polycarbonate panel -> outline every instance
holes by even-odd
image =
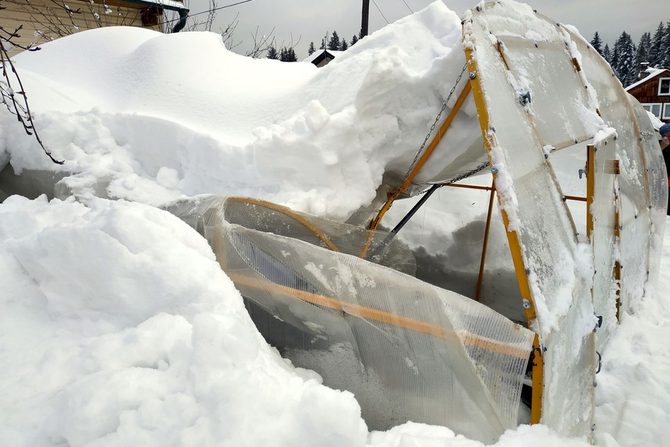
[[[417,278],[444,289],[450,290],[475,300],[485,233],[490,191],[457,187],[444,187],[436,191],[425,207],[421,208],[399,234],[399,239],[411,241],[417,268],[416,273]],[[494,196],[486,254],[479,301],[510,319],[526,325],[516,277],[504,228],[497,201]],[[392,223],[396,222],[412,207],[409,199],[410,204],[396,203],[385,219]],[[483,175],[463,181],[461,185],[491,186],[492,177],[488,171]],[[443,222],[450,232],[440,233],[430,222]],[[458,214],[452,214],[454,210],[458,210]]]
[[[589,121],[585,121],[579,106],[588,102],[588,98],[582,82],[570,60],[570,56],[563,41],[538,41],[508,37],[499,37],[502,43],[501,50],[509,66],[510,78],[519,102],[523,104],[528,113],[528,118],[533,124],[541,145],[545,151],[569,146],[579,141],[584,141],[592,137],[597,130],[588,125]]]
[[[639,127],[649,185],[651,230],[649,260],[649,280],[650,284],[657,284],[663,243],[664,228],[666,221],[668,198],[667,175],[666,168],[662,152],[658,143],[657,137],[648,115],[636,99],[628,95],[629,102],[635,113]]]
[[[589,256],[589,248],[577,243],[575,229],[549,163],[545,145],[568,140],[583,131],[595,131],[578,122],[599,121],[596,111],[590,108],[587,98],[573,92],[557,94],[564,86],[554,84],[561,81],[541,72],[545,70],[563,73],[567,90],[573,89],[579,79],[560,27],[541,18],[529,6],[508,2],[489,2],[472,11],[472,22],[464,25],[464,41],[473,47],[473,53],[478,69],[476,75],[482,88],[489,119],[488,137],[492,147],[491,156],[501,205],[510,217],[509,229],[518,232],[526,271],[535,303],[536,319],[533,324],[545,349],[544,383],[542,421],[563,434],[586,435],[590,431],[593,400],[594,347],[593,338],[594,319],[590,292],[591,278],[581,272],[589,265],[582,261]],[[553,117],[555,129],[543,124],[545,112]],[[548,101],[544,95],[553,95],[554,111],[548,111]],[[533,98],[538,98],[538,109],[532,109]],[[520,100],[527,93],[531,103]],[[504,41],[515,41],[514,45],[504,45]],[[565,51],[556,51],[562,45]],[[574,123],[566,127],[561,123]]]
[[[620,237],[619,242],[619,256],[621,267],[621,299],[623,311],[632,311],[639,306],[640,301],[644,295],[649,273],[649,257],[651,226],[651,217],[649,213],[649,198],[644,186],[647,182],[645,178],[645,164],[638,151],[632,150],[626,150],[619,153],[620,163],[620,175],[618,176]]]
[[[634,310],[649,287],[651,278],[658,269],[664,224],[667,195],[665,171],[658,142],[654,138],[650,122],[643,109],[637,104],[630,101],[630,96],[624,90],[609,66],[581,36],[569,33],[580,55],[583,73],[597,97],[600,112],[606,124],[616,129],[615,152],[620,164],[620,173],[616,179],[619,197],[620,240],[618,249],[621,265],[621,298],[624,311]]]
[[[261,231],[299,239],[320,247],[327,248],[340,252],[359,256],[368,241],[369,231],[363,227],[329,220],[291,210],[285,207],[256,199],[228,197],[221,209],[224,219],[231,223]],[[409,248],[397,238],[388,238],[389,232],[379,230],[375,232],[369,243],[368,257],[374,256],[375,262],[414,276],[417,265]],[[216,203],[222,202],[218,196],[208,196],[197,199],[191,199],[178,203],[179,215],[189,220],[189,224],[195,228],[198,224],[193,219],[206,220],[206,216],[194,217],[200,212],[212,212]]]
[[[484,270],[480,302],[513,320],[526,325],[526,321],[523,312],[523,305],[521,301],[518,283],[510,253],[509,245],[497,199],[495,201],[492,213],[488,247]]]
[[[618,241],[615,235],[615,217],[617,210],[617,175],[615,169],[617,157],[616,152],[616,142],[613,135],[597,143],[595,147],[594,159],[595,165],[595,187],[592,207],[593,229],[591,240],[594,253],[594,272],[593,295],[594,308],[597,316],[602,318],[602,323],[596,333],[598,351],[602,352],[610,336],[617,324],[616,308],[618,285],[615,279],[614,269],[615,261],[618,256]]]
[[[251,315],[264,337],[296,365],[316,370],[329,386],[352,391],[357,397],[369,428],[384,429],[409,421],[446,425],[458,432],[486,442],[495,441],[504,430],[516,426],[521,391],[534,334],[485,306],[455,293],[437,288],[409,276],[359,258],[323,248],[297,239],[274,234],[265,221],[253,225],[266,231],[245,228],[227,221],[248,221],[265,216],[256,209],[239,206],[239,200],[212,198],[198,202],[181,202],[169,209],[203,233],[210,242],[222,267],[244,296]],[[312,223],[325,221],[301,215]]]

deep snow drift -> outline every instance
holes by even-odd
[[[80,195],[98,184],[112,197],[157,204],[187,195],[221,192],[231,195],[249,195],[281,203],[296,209],[343,218],[372,200],[386,170],[405,170],[419,146],[465,62],[460,46],[461,26],[457,15],[438,2],[425,10],[376,32],[321,70],[308,63],[285,64],[278,61],[249,59],[226,50],[219,35],[208,33],[184,33],[165,35],[139,28],[107,28],[76,34],[45,45],[37,55],[24,53],[16,57],[33,109],[37,111],[42,136],[56,156],[66,160],[62,170],[78,174],[65,182]],[[10,158],[14,169],[51,168],[32,140],[26,137],[14,126],[6,126],[4,157],[0,151],[0,166]],[[480,136],[476,121],[460,113],[461,130],[443,145],[444,165],[433,165],[423,177],[435,175]],[[465,110],[474,117],[472,106]]]
[[[62,184],[85,202],[30,200],[14,197],[0,205],[0,319],[0,445],[271,445],[482,446],[479,442],[458,438],[447,428],[407,424],[383,433],[368,434],[353,395],[324,388],[314,373],[293,368],[262,340],[243,308],[240,295],[219,268],[207,244],[178,219],[143,204],[91,198],[96,194],[155,205],[184,196],[217,192],[255,196],[318,214],[344,218],[372,200],[386,170],[404,171],[436,114],[464,65],[461,49],[453,50],[460,38],[460,19],[438,1],[425,10],[382,29],[320,71],[310,65],[248,60],[227,51],[215,34],[190,33],[166,36],[134,28],[104,29],[78,34],[44,46],[42,52],[16,57],[42,136],[56,156],[66,160],[63,171],[75,173]],[[662,293],[625,315],[621,326],[603,356],[603,370],[597,377],[596,439],[603,445],[661,445],[668,436],[670,406],[667,338],[670,300]],[[10,115],[1,114],[0,167],[10,162],[15,170],[54,168]],[[476,207],[452,213],[449,198],[439,210],[426,210],[413,232],[438,234],[446,242],[456,239]],[[543,426],[521,427],[502,436],[497,446],[543,445],[586,446],[586,441],[562,439]],[[479,132],[471,103],[467,105],[458,128]],[[455,148],[472,144],[473,132],[450,135]],[[670,269],[670,246],[666,240],[663,269]],[[659,290],[670,289],[670,274],[663,275]],[[438,251],[443,245],[434,241],[427,249]],[[458,192],[463,201],[472,195]]]
[[[0,262],[2,273],[0,326],[1,444],[14,446],[77,445],[165,445],[305,445],[305,441],[334,446],[363,444],[367,432],[354,396],[318,385],[313,373],[292,369],[260,337],[243,307],[241,297],[219,267],[206,241],[170,214],[139,204],[94,200],[86,206],[72,201],[47,204],[46,199],[31,202],[17,196],[5,201],[0,208]]]
[[[0,285],[0,384],[1,444],[14,446],[209,445],[252,446],[256,445],[381,446],[422,445],[483,446],[478,442],[457,438],[446,428],[407,424],[385,433],[373,433],[369,438],[356,401],[350,393],[335,391],[320,385],[315,373],[293,368],[262,340],[243,307],[241,297],[219,267],[208,245],[198,234],[174,216],[142,204],[94,199],[84,205],[76,202],[12,197],[0,205],[0,267],[4,277]],[[580,441],[563,440],[540,425],[506,433],[496,445],[588,445]]]

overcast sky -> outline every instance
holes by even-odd
[[[218,32],[238,15],[239,22],[234,38],[242,43],[235,51],[243,53],[252,41],[251,35],[258,28],[261,33],[268,33],[274,28],[274,35],[279,46],[300,40],[296,49],[299,59],[305,58],[310,40],[318,47],[325,32],[336,30],[340,36],[349,39],[360,31],[362,0],[253,0],[247,3],[218,11],[212,31]],[[623,30],[630,32],[636,44],[642,32],[655,30],[659,22],[670,20],[670,0],[527,0],[530,4],[540,12],[562,23],[575,25],[586,38],[590,40],[595,31],[599,32],[604,41],[611,46]],[[435,0],[370,0],[370,33],[412,12],[423,8]],[[465,10],[474,7],[480,1],[456,0],[443,0],[447,6],[461,16]],[[185,0],[191,11],[195,13],[207,10],[210,0]],[[241,0],[215,0],[220,7]]]

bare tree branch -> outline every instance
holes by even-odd
[[[29,15],[31,21],[36,27],[41,41],[49,41],[75,33],[82,29],[88,29],[112,25],[132,25],[137,19],[139,12],[135,10],[124,9],[115,6],[116,11],[104,0],[100,4],[89,0],[84,8],[73,9],[63,0],[50,0],[46,6],[33,4],[30,0],[26,0],[22,7],[23,11]]]
[[[274,26],[268,34],[259,34],[260,32],[259,27],[257,27],[254,33],[251,34],[253,45],[251,49],[244,54],[250,57],[256,58],[264,56],[267,52],[270,47],[276,47],[275,42],[274,32],[276,31]]]
[[[13,63],[9,56],[8,52],[11,47],[16,47],[28,51],[36,51],[40,48],[32,45],[26,47],[15,43],[14,40],[20,38],[21,25],[12,32],[6,30],[0,26],[0,64],[2,67],[2,72],[3,80],[0,81],[0,94],[1,100],[9,112],[13,114],[21,124],[28,135],[32,135],[36,140],[44,152],[50,159],[54,163],[61,165],[65,162],[55,158],[52,154],[45,146],[34,124],[31,112],[23,84]]]
[[[223,41],[227,49],[232,51],[235,48],[239,46],[242,42],[240,41],[235,42],[234,34],[239,23],[239,13],[237,13],[235,17],[220,33]]]

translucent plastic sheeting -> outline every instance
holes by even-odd
[[[512,2],[488,2],[473,10],[464,26],[464,42],[472,49],[477,71],[476,76],[483,93],[483,100],[489,120],[487,133],[501,206],[511,219],[508,230],[518,232],[525,271],[535,306],[536,319],[531,323],[538,332],[545,353],[542,422],[564,434],[583,435],[590,433],[593,402],[593,378],[595,370],[594,329],[595,325],[588,273],[591,253],[576,239],[576,231],[552,169],[548,146],[557,146],[581,138],[587,140],[595,135],[600,121],[590,98],[581,92],[585,90],[575,66],[561,27],[538,16],[530,7]]]
[[[593,302],[596,315],[603,319],[597,333],[597,347],[600,353],[617,325],[617,298],[618,288],[614,268],[618,255],[616,231],[617,177],[617,170],[616,142],[613,135],[597,143],[594,147],[595,185],[592,209],[593,228],[591,240],[594,254]]]
[[[637,100],[631,96],[627,95],[630,103],[630,107],[634,110],[639,127],[640,137],[640,145],[644,158],[649,186],[649,215],[651,222],[649,241],[649,266],[648,283],[657,284],[659,273],[668,200],[667,175],[666,168],[662,152],[658,143],[656,134],[647,114]]]
[[[294,238],[275,233],[291,232],[297,222],[272,228],[262,204],[239,206],[244,200],[214,197],[178,203],[168,208],[204,234],[212,246],[222,267],[244,296],[251,315],[262,334],[296,365],[317,370],[328,386],[353,391],[361,405],[364,417],[371,429],[386,429],[409,420],[448,426],[458,432],[483,441],[494,441],[505,429],[516,427],[520,395],[534,334],[483,305],[455,293],[432,286],[407,275],[367,261]],[[327,226],[337,234],[348,235],[349,226],[326,221],[301,214],[303,218],[323,229]],[[329,234],[332,242],[340,239]]]
[[[465,102],[446,133],[431,156],[430,161],[419,172],[408,192],[411,196],[419,193],[432,183],[449,182],[466,176],[473,171],[480,169],[487,161],[481,138],[474,105],[471,96]],[[441,114],[442,121],[449,114],[458,95],[462,91],[467,79],[467,72],[458,84],[446,110]],[[398,187],[407,174],[408,165],[404,165],[392,170],[399,182],[393,186]],[[436,136],[433,131],[428,141]],[[453,82],[446,79],[446,83]]]
[[[526,110],[528,119],[537,131],[536,135],[545,153],[555,149],[570,146],[579,141],[586,141],[594,135],[595,129],[589,127],[580,110],[589,100],[580,78],[576,76],[575,69],[567,56],[564,41],[540,41],[527,39],[514,35],[507,35],[503,32],[497,38],[500,44],[499,51],[509,70],[509,80],[513,87],[520,103]]]
[[[619,161],[620,171],[616,178],[620,232],[620,239],[616,252],[621,264],[621,296],[623,311],[634,309],[658,273],[667,202],[667,179],[662,155],[648,116],[636,100],[626,93],[609,66],[591,46],[579,35],[566,31],[580,56],[580,63],[583,75],[588,81],[588,87],[597,97],[599,111],[606,124],[616,130],[616,140],[607,147],[608,159],[615,158]],[[611,315],[611,308],[616,297],[612,296],[607,305],[610,311],[600,310],[605,301],[596,300],[597,312],[604,315]],[[608,192],[602,200],[595,198],[595,208],[610,206]],[[609,331],[598,331],[599,345],[605,345]],[[596,252],[596,264],[605,262]],[[614,323],[604,321],[604,327],[611,327]]]
[[[399,234],[401,240],[406,237],[420,246],[413,251],[417,266],[416,278],[474,299],[476,295],[485,236],[488,206],[491,195],[490,191],[457,187],[445,187],[439,189],[430,199],[431,206],[422,208]],[[493,196],[493,203],[479,301],[515,322],[525,323],[516,276],[503,223],[496,200]],[[491,174],[487,173],[460,183],[460,185],[491,186]],[[454,230],[445,234],[435,234],[436,228],[423,226],[425,222],[445,222],[445,226]],[[453,210],[459,210],[457,215],[450,214]],[[393,207],[404,207],[404,202]],[[391,223],[398,220],[390,218]]]

